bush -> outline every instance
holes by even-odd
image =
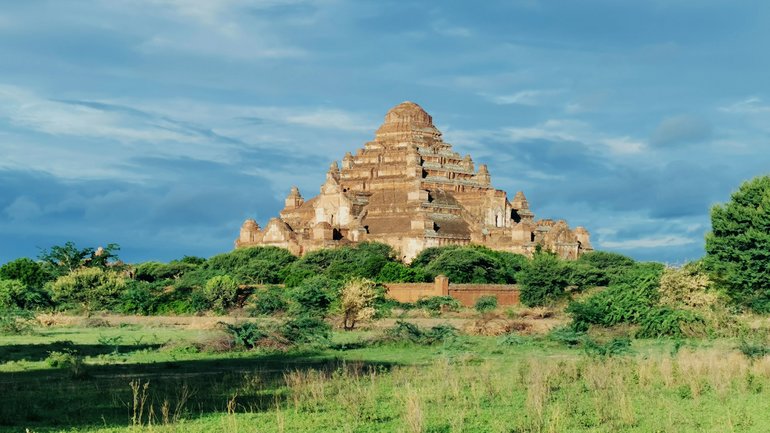
[[[250,322],[239,324],[226,324],[226,329],[233,338],[235,345],[249,349],[257,347],[260,341],[267,338],[270,334],[265,330],[261,328],[257,323]]]
[[[85,376],[85,366],[83,357],[70,350],[60,351],[55,351],[49,352],[49,354],[45,361],[50,367],[54,368],[69,369],[71,378],[81,378]]]
[[[447,324],[441,324],[433,327],[426,332],[413,323],[398,320],[394,327],[390,328],[385,331],[385,341],[396,342],[408,342],[421,345],[431,345],[457,337],[459,333],[455,327]]]
[[[424,270],[425,274],[431,279],[439,275],[445,275],[453,282],[457,283],[502,284],[515,282],[515,274],[518,269],[516,264],[524,261],[523,257],[519,258],[512,254],[493,251],[485,247],[476,246],[464,247],[453,246],[425,250],[413,262],[412,267]]]
[[[279,313],[286,312],[289,307],[288,297],[285,289],[277,286],[270,286],[261,290],[257,290],[252,296],[253,301],[249,309],[250,315],[255,316],[273,315]]]
[[[22,281],[16,280],[0,280],[0,308],[35,309],[50,305],[50,299],[48,293],[41,289],[25,285]]]
[[[554,254],[547,252],[537,251],[533,257],[519,273],[518,278],[521,292],[520,297],[522,303],[527,306],[541,306],[560,298],[566,294],[565,290],[569,283],[564,267],[558,257]]]
[[[317,344],[324,345],[329,343],[331,336],[331,326],[318,317],[306,316],[301,316],[287,321],[280,328],[282,336],[289,342],[293,344]]]
[[[134,279],[141,281],[150,282],[150,283],[163,280],[171,280],[176,279],[188,272],[198,269],[200,265],[193,263],[182,261],[173,261],[167,264],[158,262],[147,262],[136,265],[134,272]]]
[[[206,299],[213,309],[221,313],[235,306],[238,296],[238,287],[235,281],[227,275],[211,277],[206,284],[204,292]]]
[[[436,314],[447,311],[458,311],[462,305],[457,300],[449,296],[434,296],[432,297],[428,297],[422,298],[415,302],[415,307],[427,310]]]
[[[382,268],[375,281],[389,283],[395,283],[393,282],[403,283],[422,282],[429,281],[429,277],[419,268],[415,268],[409,267],[400,262],[387,262]]]
[[[316,276],[323,276],[334,281],[342,281],[356,277],[376,280],[385,266],[389,263],[397,263],[393,249],[386,244],[370,242],[365,242],[352,247],[345,247],[330,249],[323,249],[309,252],[287,267],[285,283],[288,287],[297,287],[305,280]]]
[[[743,183],[726,204],[714,206],[711,211],[712,231],[706,235],[706,252],[705,263],[714,274],[716,281],[725,288],[730,297],[738,303],[749,307],[764,306],[770,298],[770,176],[762,176]]]
[[[621,337],[615,338],[605,343],[598,342],[586,337],[583,339],[584,349],[586,353],[590,355],[606,357],[624,354],[629,352],[631,347],[631,340],[626,337]]]
[[[152,291],[152,285],[145,281],[131,281],[127,283],[127,289],[121,294],[118,307],[119,311],[126,314],[131,314],[148,315],[154,313],[156,309],[156,298]]]
[[[16,335],[28,333],[32,332],[32,327],[34,316],[31,312],[15,308],[0,308],[0,334],[12,335]]]
[[[41,291],[46,283],[53,280],[53,276],[49,269],[41,264],[28,258],[20,258],[4,264],[0,268],[0,279],[13,280],[17,280],[30,289]]]
[[[376,286],[373,281],[361,278],[354,278],[346,283],[341,289],[340,298],[340,306],[343,318],[343,326],[345,330],[352,330],[357,322],[373,319],[375,313],[375,305],[379,297],[382,297],[381,293],[376,290]]]
[[[706,325],[704,320],[700,315],[693,311],[687,310],[674,309],[670,307],[659,307],[648,310],[639,320],[640,328],[636,335],[641,338],[653,338],[665,336],[678,338],[685,337],[702,336],[706,330]]]
[[[287,267],[297,259],[287,249],[269,246],[263,247],[240,248],[228,253],[213,256],[202,265],[201,269],[209,274],[233,276],[239,282],[245,284],[277,284],[282,282]]]
[[[79,304],[89,311],[111,307],[116,301],[126,285],[126,280],[116,272],[96,267],[91,268],[79,268],[57,279],[51,286],[54,301],[70,304],[75,303]]]
[[[317,276],[306,280],[299,286],[289,291],[289,295],[293,303],[290,307],[290,313],[297,316],[305,315],[325,317],[333,301],[336,297],[336,293],[340,283],[332,280],[324,276]]]
[[[498,304],[498,299],[494,296],[482,296],[476,300],[474,307],[477,312],[482,313],[488,312],[493,310],[497,308]]]

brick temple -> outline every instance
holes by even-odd
[[[523,192],[519,191],[510,200],[506,192],[493,188],[486,164],[476,165],[470,155],[462,156],[452,150],[452,146],[442,140],[442,134],[433,124],[431,116],[414,102],[404,102],[388,111],[374,138],[354,154],[346,153],[340,164],[336,161],[331,164],[318,196],[305,200],[296,187],[291,188],[279,217],[271,219],[263,229],[252,219],[245,220],[235,244],[236,248],[263,245],[283,247],[298,255],[314,250],[371,241],[383,242],[393,247],[404,261],[409,262],[423,249],[437,246],[479,244],[493,249],[531,255],[538,245],[567,259],[574,259],[583,253],[592,250],[588,231],[581,226],[572,230],[564,220],[536,219]]]

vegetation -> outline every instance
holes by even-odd
[[[523,269],[519,272],[518,277],[521,289],[521,302],[529,306],[541,306],[561,298],[565,295],[565,291],[569,282],[566,270],[563,264],[554,254],[538,250],[531,261],[527,262]]]
[[[711,211],[712,231],[706,236],[706,253],[705,262],[719,284],[735,302],[761,312],[770,312],[770,176],[762,176],[746,182],[732,195],[730,201],[723,205],[714,206]]]

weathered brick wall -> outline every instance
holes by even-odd
[[[473,284],[450,284],[448,294],[459,301],[464,306],[469,307],[473,307],[476,301],[483,296],[492,296],[496,297],[500,306],[518,305],[520,302],[519,298],[520,292],[517,286],[513,285]]]
[[[498,300],[498,305],[505,306],[519,304],[519,290],[516,285],[476,284],[449,284],[447,277],[439,276],[434,283],[387,283],[388,296],[400,302],[414,302],[422,298],[436,296],[450,296],[456,299],[464,306],[473,307],[477,299],[483,296],[495,296]]]
[[[441,296],[435,293],[434,283],[389,283],[385,285],[388,289],[388,296],[400,302],[414,302],[422,298],[436,296]]]

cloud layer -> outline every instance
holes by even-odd
[[[406,99],[425,107],[457,151],[489,165],[494,185],[511,193],[524,189],[538,217],[565,218],[592,231],[595,246],[646,259],[677,262],[702,256],[710,206],[726,200],[743,180],[768,173],[770,165],[770,92],[766,78],[770,59],[756,55],[770,40],[770,5],[741,5],[719,0],[696,4],[686,1],[614,5],[599,0],[570,4],[492,1],[472,6],[394,2],[367,3],[344,0],[152,0],[130,1],[86,0],[65,5],[60,2],[14,2],[0,11],[0,262],[37,254],[39,250],[71,239],[89,247],[118,241],[127,260],[169,259],[188,254],[209,255],[230,249],[241,220],[253,216],[263,223],[279,211],[284,193],[294,184],[308,197],[316,194],[329,162],[369,141],[387,109]]]

